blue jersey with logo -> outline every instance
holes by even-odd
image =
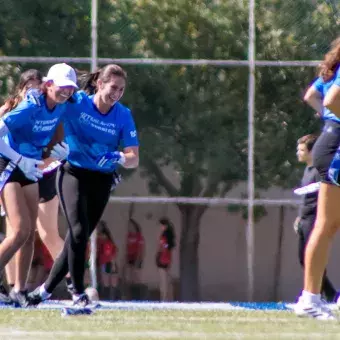
[[[326,82],[325,83],[321,76],[313,83],[313,85],[319,93],[321,93],[323,99],[333,84],[340,86],[340,67],[339,67],[336,72],[334,76],[330,80]],[[323,120],[332,120],[337,122],[340,123],[340,118],[335,115],[335,114],[328,109],[324,107],[322,115]]]
[[[139,146],[135,124],[129,109],[120,103],[116,103],[107,114],[103,114],[98,110],[93,101],[93,95],[89,96],[83,91],[79,91],[73,95],[76,103],[68,103],[65,115],[63,117],[65,136],[65,140],[70,148],[70,152],[68,160],[72,165],[91,170],[106,172],[112,172],[116,169],[116,164],[107,164],[103,167],[99,167],[97,164],[98,159],[107,153],[117,151],[119,147]]]
[[[13,110],[5,114],[2,118],[9,131],[9,132],[4,138],[5,142],[13,148],[17,152],[23,156],[40,160],[42,157],[43,148],[46,147],[51,140],[55,132],[57,126],[66,107],[66,104],[57,104],[53,110],[47,108],[45,95],[41,95],[39,98],[40,103],[38,104],[34,103],[29,100],[24,100]]]

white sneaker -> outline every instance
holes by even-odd
[[[328,308],[327,304],[320,299],[312,303],[313,302],[307,302],[302,298],[304,297],[300,296],[298,301],[294,308],[295,314],[300,317],[307,317],[314,318],[318,320],[337,320],[337,318],[333,315],[332,311]]]

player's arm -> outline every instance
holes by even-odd
[[[43,159],[44,163],[41,167],[41,169],[45,169],[46,168],[52,163],[57,161],[58,160],[50,155],[55,145],[62,142],[64,138],[64,131],[62,122],[60,122],[56,129],[56,130],[51,140],[47,146],[44,150],[43,155]]]
[[[338,78],[338,83],[334,83],[329,90],[326,95],[322,104],[326,107],[337,116],[340,117],[340,78]]]
[[[123,167],[128,168],[134,168],[138,167],[139,163],[139,147],[137,146],[133,146],[129,147],[125,147],[123,150],[125,161],[122,165]]]
[[[97,165],[101,167],[105,166],[107,162],[117,163],[126,168],[134,168],[138,167],[139,163],[139,145],[136,128],[132,117],[130,113],[131,112],[127,112],[123,126],[122,130],[120,132],[120,141],[119,146],[122,146],[123,150],[122,152],[120,151],[108,152],[104,155],[100,155],[97,161]]]
[[[12,131],[17,130],[24,129],[26,123],[30,116],[30,111],[31,109],[30,105],[22,101],[16,108],[8,112],[0,119],[0,153],[7,158],[17,164],[23,156],[17,152],[1,138],[3,137]]]
[[[324,99],[323,102],[324,107],[326,107],[337,116],[340,117],[340,69],[339,67],[336,73],[334,82],[332,86],[331,86]]]
[[[7,158],[17,164],[21,158],[22,156],[18,153],[12,148],[7,144],[5,142],[2,138],[3,137],[9,133],[9,130],[7,126],[2,119],[1,121],[0,119],[0,153]]]
[[[126,168],[134,168],[138,167],[139,163],[139,144],[136,127],[132,115],[130,113],[126,116],[126,120],[123,129],[122,133],[123,145],[123,152],[125,157],[125,161],[122,165]]]
[[[315,110],[318,112],[322,113],[323,112],[323,108],[322,93],[319,92],[318,85],[320,81],[318,78],[310,87],[309,87],[303,98],[305,102]]]
[[[9,129],[5,123],[4,120],[0,120],[0,153],[7,158],[16,164],[20,168],[27,178],[33,181],[36,181],[43,176],[41,170],[37,169],[37,166],[41,165],[43,162],[39,160],[28,158],[23,156],[14,150],[10,145],[6,144],[2,137],[9,133]]]

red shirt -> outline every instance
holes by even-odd
[[[129,261],[136,261],[141,255],[143,251],[144,247],[144,239],[142,233],[138,232],[128,232],[127,238],[126,253],[128,262]]]
[[[115,244],[108,239],[104,239],[98,238],[97,243],[97,260],[99,265],[101,265],[112,262],[115,258],[117,254],[117,248]]]
[[[45,270],[49,271],[53,267],[54,261],[49,251],[45,245],[43,244],[42,243],[42,247],[43,261]]]
[[[44,244],[42,242],[39,236],[37,235],[36,234],[34,245],[34,252],[32,262],[36,264],[37,265],[43,265],[44,260],[43,251]]]
[[[171,250],[169,250],[169,247],[167,238],[163,235],[160,238],[159,258],[159,263],[163,265],[170,265],[171,263],[172,258],[171,254]]]

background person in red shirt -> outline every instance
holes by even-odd
[[[161,232],[159,240],[158,250],[156,254],[156,264],[159,270],[160,280],[160,301],[169,301],[173,300],[173,296],[172,281],[169,271],[172,263],[172,252],[175,246],[175,236],[174,229],[173,225],[169,219],[165,218],[160,218],[159,223],[161,228]]]
[[[112,299],[116,300],[120,297],[119,290],[119,281],[118,272],[117,257],[118,249],[110,232],[105,221],[100,221],[98,225],[97,248],[97,258],[98,278],[99,284],[100,282],[101,294],[105,299]]]
[[[125,280],[127,287],[127,299],[139,300],[141,297],[140,287],[141,281],[141,271],[145,253],[145,242],[140,225],[133,219],[131,217],[129,220],[127,237],[126,244],[126,255],[124,273]]]

